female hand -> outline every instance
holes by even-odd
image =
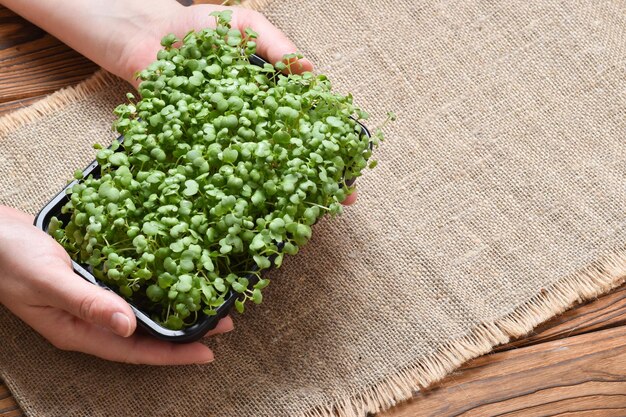
[[[162,37],[172,32],[181,39],[187,32],[215,26],[215,19],[209,13],[227,9],[232,10],[232,26],[241,30],[250,27],[259,34],[257,53],[272,63],[280,61],[285,54],[296,52],[296,47],[284,34],[259,13],[250,9],[212,5],[198,5],[186,7],[173,0],[94,0],[87,2],[83,0],[65,0],[61,2],[52,2],[37,0],[0,0],[2,4],[39,26],[107,70],[136,85],[135,72],[145,68],[156,59]],[[296,70],[303,71],[312,69],[311,63],[304,58]]]
[[[81,278],[73,272],[69,256],[62,247],[47,234],[34,227],[31,216],[8,207],[0,206],[0,302],[54,345],[62,350],[79,351],[113,361],[141,364],[166,365],[206,363],[213,360],[213,352],[201,343],[177,344],[160,341],[148,336],[135,335],[136,321],[133,312],[124,300],[112,292],[98,287]],[[226,332],[233,329],[232,320],[228,317],[221,320],[216,328],[209,335]]]
[[[122,63],[114,63],[113,67],[121,64],[121,68],[113,68],[114,72],[136,85],[137,81],[133,78],[136,72],[145,68],[156,59],[156,53],[163,47],[159,44],[163,36],[173,32],[180,40],[192,29],[197,31],[207,27],[215,27],[215,17],[209,15],[214,11],[231,10],[232,14],[231,26],[243,32],[248,27],[258,33],[257,44],[257,54],[272,63],[281,61],[284,55],[297,52],[296,46],[285,34],[273,25],[261,14],[253,10],[237,7],[229,7],[214,5],[197,5],[185,7],[175,2],[167,0],[161,4],[164,8],[163,12],[146,17],[151,22],[141,31],[137,31],[128,40],[122,48]],[[297,72],[311,71],[314,66],[306,59],[301,59],[291,68]]]

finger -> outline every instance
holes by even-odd
[[[228,332],[233,330],[234,329],[234,325],[231,317],[230,316],[226,316],[218,322],[217,326],[213,329],[208,332],[204,337],[209,337],[214,335]]]
[[[352,193],[348,195],[344,201],[341,203],[344,205],[350,205],[355,203],[357,199],[357,190],[355,189]]]
[[[0,217],[9,217],[18,221],[21,221],[26,223],[33,224],[34,217],[31,215],[18,210],[8,206],[0,206]]]
[[[44,281],[44,292],[50,305],[66,311],[76,317],[89,323],[104,327],[123,337],[128,337],[133,333],[136,327],[136,319],[128,303],[115,293],[106,290],[88,282],[73,272],[70,267],[64,264],[65,266],[53,266],[47,271],[48,275]]]
[[[257,54],[261,56],[273,64],[283,60],[284,55],[298,52],[295,44],[280,30],[267,20],[267,18],[258,12],[249,10],[241,10],[236,14],[236,19],[233,23],[238,29],[243,30],[250,28],[258,33],[257,44]],[[312,71],[313,67],[312,63],[304,57],[291,66],[292,72],[299,73],[306,71]]]
[[[75,317],[64,311],[53,308],[47,308],[46,320],[34,320],[32,327],[59,349],[70,351],[78,351],[112,361],[136,364],[155,365],[175,365],[202,364],[210,362],[215,358],[212,351],[201,343],[177,344],[160,341],[149,336],[135,335],[127,338],[121,337],[104,328],[86,322]]]

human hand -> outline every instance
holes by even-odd
[[[94,0],[87,2],[83,0],[65,0],[61,2],[48,2],[37,0],[0,0],[2,4],[41,27],[102,67],[136,85],[135,72],[143,69],[156,59],[162,37],[172,32],[181,39],[187,32],[215,26],[215,19],[209,13],[227,9],[232,10],[232,26],[241,30],[250,27],[258,33],[257,48],[259,54],[272,63],[280,61],[285,54],[297,52],[295,45],[260,13],[249,9],[206,4],[185,7],[174,0]],[[298,71],[312,70],[312,64],[304,58],[299,66],[295,65],[291,68]]]
[[[198,31],[208,27],[215,27],[216,19],[209,14],[216,11],[230,10],[232,13],[231,26],[243,32],[246,28],[250,28],[258,33],[257,44],[257,54],[272,63],[281,61],[284,55],[297,52],[296,46],[284,33],[272,24],[261,14],[251,9],[204,4],[185,7],[175,2],[162,3],[166,12],[155,11],[152,15],[145,18],[150,21],[144,30],[138,31],[128,39],[118,64],[124,66],[115,70],[130,82],[137,85],[134,74],[145,68],[156,59],[157,51],[162,48],[160,42],[164,35],[172,33],[181,39],[191,30]],[[291,66],[295,72],[311,71],[313,67],[310,61],[304,58]]]
[[[133,334],[136,328],[136,319],[128,303],[112,292],[98,287],[84,280],[73,272],[69,256],[62,247],[47,234],[34,227],[31,216],[8,207],[0,206],[0,302],[59,349],[84,352],[107,360],[139,364],[162,365],[174,365],[204,363],[214,360],[210,349],[201,343],[175,344],[162,341],[146,336]],[[207,335],[226,332],[233,329],[232,320],[228,317],[221,320],[216,328]]]

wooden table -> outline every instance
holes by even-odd
[[[469,362],[458,371],[436,386],[416,394],[412,400],[377,417],[442,416],[608,416],[626,416],[626,288],[620,288],[612,293],[585,305],[580,306],[547,323],[525,338],[498,348],[493,353]],[[62,87],[75,84],[89,76],[97,69],[95,65],[44,32],[0,6],[0,115],[27,105]],[[17,417],[23,414],[4,384],[0,384],[0,417]]]

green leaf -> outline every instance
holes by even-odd
[[[136,271],[132,274],[134,276],[133,277],[145,280],[147,280],[152,277],[152,273],[149,269],[145,268],[143,268]]]
[[[167,289],[173,285],[175,281],[175,277],[171,274],[167,272],[162,272],[158,277],[158,286],[163,289]]]
[[[250,199],[253,204],[257,206],[261,205],[266,200],[264,192],[260,189],[257,189],[251,197]]]
[[[340,119],[338,117],[332,116],[330,116],[326,118],[326,122],[331,126],[338,128],[340,128],[344,126],[344,122]]]
[[[263,289],[269,285],[269,280],[267,279],[260,279],[254,286],[255,289]]]
[[[227,254],[231,252],[233,248],[233,246],[225,242],[223,238],[221,241],[220,239],[220,253],[223,254]]]
[[[162,46],[167,47],[171,47],[176,41],[177,43],[177,39],[175,35],[170,33],[171,34],[169,34],[162,38],[161,43]]]
[[[226,148],[222,153],[222,158],[223,162],[228,163],[233,163],[237,160],[238,154],[237,150],[230,148]]]
[[[210,272],[213,272],[215,268],[213,263],[210,257],[206,256],[208,257],[204,257],[200,260],[202,261],[203,268]]]
[[[246,289],[247,288],[238,282],[234,282],[231,286],[234,291],[238,293],[242,293],[245,292]]]
[[[173,252],[178,253],[182,252],[183,251],[185,247],[183,242],[182,239],[180,240],[178,240],[170,244],[169,247]]]
[[[52,235],[60,228],[62,227],[62,223],[57,217],[53,216],[50,220],[48,228],[48,233]]]
[[[214,282],[213,281],[213,285],[217,291],[222,292],[226,291],[226,287],[222,278],[216,278]]]
[[[178,283],[176,285],[176,289],[181,292],[187,292],[191,290],[192,286],[192,277],[189,275],[184,274],[186,275],[180,275],[178,279],[179,279]]]
[[[186,181],[185,182],[185,188],[183,192],[184,196],[192,196],[198,193],[199,187],[198,183],[194,180],[188,180]]]
[[[129,163],[127,155],[121,152],[116,152],[109,156],[108,160],[112,165],[117,166],[128,165]]]
[[[248,37],[253,38],[258,38],[259,34],[250,28],[246,28],[245,31],[245,33]]]
[[[213,77],[216,77],[221,74],[222,70],[222,68],[217,64],[211,64],[203,69],[205,72]]]
[[[263,235],[259,233],[257,234],[256,234],[249,246],[249,248],[253,251],[258,251],[264,247],[265,247],[265,239]]]
[[[256,304],[260,304],[262,301],[262,294],[260,290],[261,289],[255,288],[253,291],[252,298],[254,303]]]
[[[316,221],[320,214],[320,208],[317,206],[312,206],[310,207],[309,207],[304,211],[303,216],[305,218],[307,225],[312,225]]]
[[[182,272],[191,272],[195,269],[195,265],[192,259],[186,258],[180,260],[179,266]]]
[[[165,291],[159,286],[154,284],[147,287],[146,294],[150,300],[154,302],[159,302],[165,295]]]
[[[173,330],[178,330],[182,329],[183,325],[183,322],[181,318],[177,316],[171,315],[170,315],[166,321],[162,324],[166,327]]]
[[[260,269],[266,269],[270,267],[271,267],[271,263],[269,259],[265,256],[259,255],[254,255],[253,258],[256,263]]]
[[[307,240],[311,237],[312,233],[311,229],[308,225],[302,224],[298,224],[298,225],[295,232],[295,236],[296,238],[307,239]]]
[[[285,231],[285,223],[283,219],[281,218],[276,218],[271,221],[269,225],[269,229],[273,232],[279,234]]]
[[[143,224],[142,231],[145,235],[152,236],[156,235],[159,231],[159,227],[158,223],[150,221]]]
[[[215,293],[212,288],[206,280],[202,279],[201,281],[200,279],[200,285],[202,293],[205,297],[207,300],[211,300]]]
[[[189,84],[190,84],[194,86],[199,86],[203,84],[204,80],[204,76],[201,72],[197,71],[193,71],[193,75],[189,78]]]

